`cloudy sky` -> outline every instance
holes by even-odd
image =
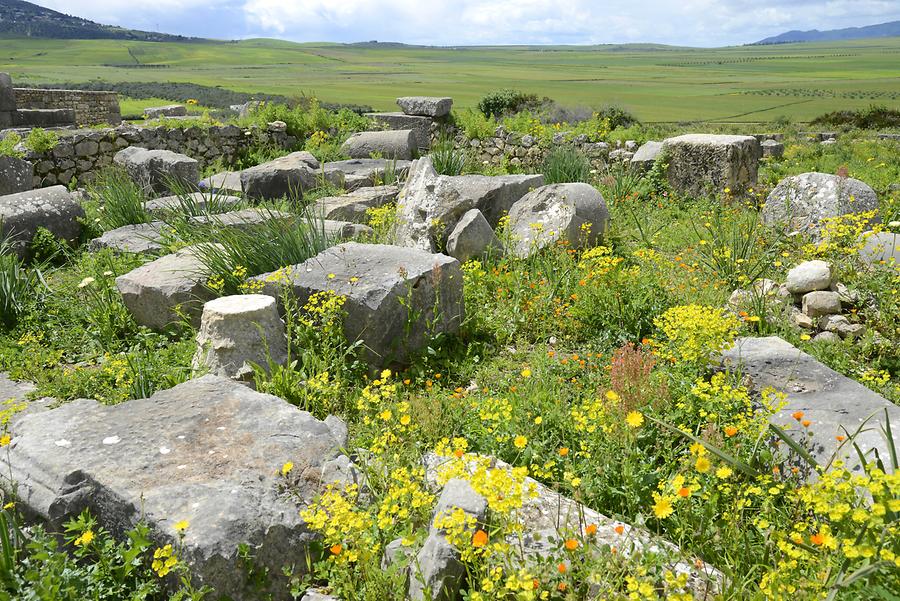
[[[492,44],[576,44],[650,42],[697,46],[717,46],[750,42],[793,29],[830,29],[859,26],[900,19],[900,0],[431,0],[35,0],[39,5],[103,23],[191,36],[223,38],[273,37],[298,41],[324,41],[347,42],[373,40],[435,45]]]

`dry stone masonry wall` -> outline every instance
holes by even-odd
[[[116,92],[49,89],[14,88],[16,103],[19,109],[38,109],[42,110],[59,109],[73,109],[75,114],[75,123],[79,125],[97,125],[101,124],[118,125],[122,122],[118,98]]]

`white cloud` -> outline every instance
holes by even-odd
[[[542,0],[36,0],[44,6],[100,22],[145,29],[159,27],[170,33],[223,38],[261,35],[303,41],[357,41],[373,39],[435,45],[492,44],[656,42],[687,45],[710,46],[749,42],[790,29],[829,29],[865,25],[900,18],[900,4],[895,0],[755,0],[751,3],[743,0],[564,0],[555,2]]]

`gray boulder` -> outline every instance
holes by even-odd
[[[397,99],[397,103],[405,115],[424,116],[434,118],[444,117],[449,114],[452,107],[453,101],[451,97],[432,97],[415,96],[411,97],[402,97]]]
[[[802,429],[792,414],[800,410],[811,423],[810,429],[813,456],[823,465],[829,462],[835,454],[846,461],[848,468],[857,472],[861,470],[859,459],[849,439],[865,423],[863,430],[854,441],[871,462],[875,448],[882,458],[890,456],[888,447],[879,430],[886,425],[885,410],[889,417],[895,441],[900,439],[900,407],[855,381],[839,374],[778,337],[740,338],[733,348],[723,353],[723,362],[733,368],[741,368],[741,373],[750,377],[756,390],[760,391],[768,387],[787,393],[787,404],[770,420],[777,425],[788,428],[795,439],[803,439]],[[836,440],[840,435],[843,442]]]
[[[503,256],[503,246],[493,229],[478,209],[472,209],[465,213],[450,233],[447,240],[447,251],[449,255],[464,263],[470,259],[479,258],[489,253],[498,256]]]
[[[124,303],[139,324],[157,330],[161,330],[181,319],[180,314],[187,316],[195,327],[199,326],[203,303],[213,298],[213,294],[205,286],[204,266],[196,254],[198,247],[192,246],[155,260],[116,278],[116,285],[123,298]]]
[[[721,193],[726,187],[734,193],[741,193],[748,188],[756,185],[758,176],[759,142],[753,136],[744,136],[701,134],[689,134],[667,139],[663,143],[668,159],[668,180],[672,188],[685,195],[702,196],[711,193]]]
[[[872,188],[859,180],[821,173],[812,172],[784,178],[770,193],[763,208],[762,217],[764,223],[804,233],[817,234],[823,219],[836,217],[848,214],[876,210],[879,206],[877,195]]]
[[[816,318],[825,315],[832,315],[840,313],[842,305],[838,293],[829,291],[813,291],[805,294],[802,298],[802,312],[811,318]]]
[[[185,155],[166,150],[149,150],[144,148],[132,146],[119,151],[114,157],[114,162],[124,167],[132,179],[147,190],[158,193],[164,193],[171,192],[170,183],[177,182],[183,186],[190,187],[196,186],[200,179],[199,162]]]
[[[16,109],[17,107],[11,78],[8,73],[0,73],[0,129],[15,125],[16,119]]]
[[[241,186],[245,196],[252,199],[277,199],[281,198],[298,199],[302,198],[304,192],[314,189],[318,183],[318,171],[320,167],[319,161],[309,152],[303,151],[290,154],[272,161],[248,168],[241,172]]]
[[[407,180],[398,197],[397,227],[394,233],[395,243],[431,252],[445,246],[447,237],[465,213],[472,209],[478,209],[493,229],[515,203],[529,191],[543,185],[543,175],[519,175],[495,177],[481,176],[440,176],[434,169],[431,158],[426,156],[414,162]]]
[[[370,364],[379,366],[408,362],[413,354],[424,347],[432,335],[457,332],[464,315],[461,272],[458,261],[448,256],[393,246],[364,244],[348,242],[329,249],[304,263],[275,274],[264,274],[251,279],[263,282],[263,293],[279,298],[283,285],[293,292],[302,306],[313,293],[329,290],[346,297],[343,309],[347,313],[343,326],[345,336],[350,341],[362,340],[364,357]]]
[[[631,167],[639,170],[643,172],[650,170],[653,166],[657,159],[662,154],[663,143],[656,141],[648,141],[639,148],[631,159]]]
[[[330,162],[326,163],[323,167],[324,176],[329,183],[349,191],[354,191],[364,187],[377,186],[403,179],[409,170],[410,162],[403,160],[373,159],[364,158]]]
[[[527,257],[536,251],[561,241],[567,242],[572,249],[592,246],[605,234],[609,219],[609,212],[601,193],[592,186],[582,183],[545,185],[528,194],[514,204],[509,213],[509,226],[513,241],[512,253],[520,257]]]
[[[313,213],[328,219],[341,220],[364,224],[369,221],[368,209],[377,208],[396,201],[399,191],[399,187],[395,185],[368,187],[360,188],[348,194],[334,197],[324,197],[315,202]]]
[[[238,553],[239,544],[248,544],[256,566],[268,569],[274,600],[289,599],[282,567],[289,563],[302,572],[308,546],[316,537],[300,518],[297,502],[311,502],[319,491],[329,462],[341,457],[329,426],[275,396],[257,393],[234,381],[209,375],[147,397],[107,407],[92,400],[77,400],[52,410],[27,415],[14,423],[12,444],[2,458],[5,473],[16,482],[19,508],[57,529],[84,510],[89,509],[103,527],[119,538],[140,520],[150,525],[150,538],[159,546],[179,541],[176,523],[186,521],[180,557],[189,565],[195,586],[212,586],[215,598],[225,595],[236,601],[251,601],[266,595],[245,585],[246,573]],[[292,496],[279,493],[283,480],[278,468],[290,460],[302,477],[292,478]]]
[[[267,369],[269,360],[279,365],[285,364],[287,357],[287,343],[284,324],[279,316],[275,299],[267,295],[250,294],[223,297],[209,301],[203,307],[200,328],[196,338],[197,348],[192,364],[194,372],[205,370],[215,375],[240,380],[250,380],[253,374],[252,363]]]
[[[14,157],[4,156],[0,156],[0,196],[22,192],[26,192],[33,189],[34,177],[34,169],[32,164],[28,161]]]
[[[13,237],[13,247],[18,255],[24,258],[30,256],[29,245],[38,229],[42,227],[51,232],[56,238],[70,242],[77,242],[82,228],[80,221],[85,215],[84,210],[63,185],[0,196],[0,237]]]
[[[179,117],[188,115],[186,106],[178,104],[173,104],[171,105],[153,107],[148,107],[144,109],[144,114],[149,119],[153,119],[161,117]]]
[[[417,151],[417,143],[413,130],[387,130],[355,133],[345,141],[341,148],[341,152],[354,159],[366,159],[376,155],[380,158],[408,160],[413,157],[413,153]]]

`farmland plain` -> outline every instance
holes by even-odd
[[[420,94],[453,96],[457,107],[472,107],[485,92],[506,86],[552,98],[565,105],[597,107],[612,103],[628,109],[643,121],[761,122],[783,117],[803,122],[831,110],[865,108],[873,103],[900,108],[900,38],[839,42],[699,49],[651,45],[528,47],[524,46],[441,48],[372,44],[351,45],[255,40],[232,42],[163,43],[110,40],[58,40],[10,38],[0,40],[0,71],[9,71],[19,85],[98,81],[115,82],[186,82],[223,87],[241,92],[316,96],[325,101],[373,105],[377,109],[392,109],[396,96]]]

